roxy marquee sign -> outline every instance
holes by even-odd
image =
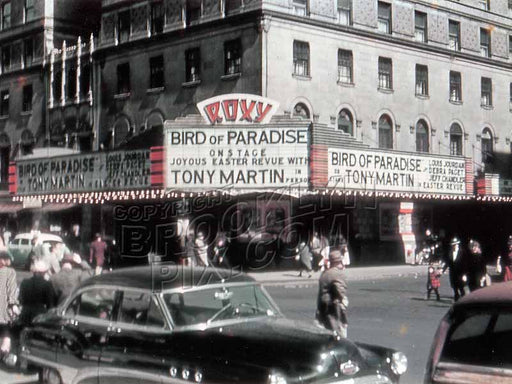
[[[277,102],[260,96],[245,94],[228,94],[211,98],[198,103],[197,107],[202,116],[208,123],[213,125],[218,124],[265,124],[269,122],[277,110],[279,105]]]
[[[351,189],[373,191],[408,192],[449,194],[462,195],[467,193],[466,163],[465,159],[438,156],[366,150],[328,148],[328,186],[337,189]]]

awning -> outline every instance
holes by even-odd
[[[0,203],[0,214],[6,214],[15,213],[19,211],[23,208],[23,205],[20,203]]]
[[[56,212],[70,209],[74,208],[78,206],[78,204],[70,203],[43,203],[43,207],[38,209],[41,212]]]

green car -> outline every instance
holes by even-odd
[[[26,266],[27,260],[30,253],[32,249],[32,240],[35,234],[29,233],[23,233],[15,236],[13,240],[10,241],[7,247],[8,252],[11,256],[13,267],[18,268],[22,268]],[[49,250],[52,244],[57,243],[63,243],[62,237],[52,234],[42,233],[38,235],[38,237],[40,243]]]

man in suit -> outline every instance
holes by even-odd
[[[451,248],[447,256],[445,265],[443,269],[443,274],[449,268],[449,276],[450,284],[453,290],[454,294],[454,301],[456,301],[461,297],[465,295],[465,289],[464,287],[467,280],[466,272],[467,274],[466,261],[463,252],[460,246],[460,240],[455,236],[450,243]]]

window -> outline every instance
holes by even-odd
[[[241,43],[239,39],[226,42],[224,46],[225,58],[225,75],[239,74],[241,71],[242,58],[241,55]]]
[[[493,151],[493,136],[491,130],[487,128],[485,128],[482,133],[481,140],[482,159],[482,163],[487,164],[488,164],[492,161]]]
[[[417,64],[416,67],[416,95],[424,96],[428,96],[429,92],[428,85],[428,67],[424,65]]]
[[[2,61],[1,66],[2,64],[2,72],[5,72],[10,70],[11,64],[11,45],[7,45],[2,47]]]
[[[490,78],[486,78],[482,77],[481,80],[481,105],[484,106],[488,106],[486,107],[492,106],[492,81]]]
[[[163,318],[158,305],[152,295],[148,293],[131,291],[124,291],[122,301],[120,308],[118,318],[118,322],[142,326],[147,326],[161,328],[165,327],[165,322]]]
[[[509,35],[509,42],[508,46],[509,50],[509,58],[512,58],[512,35]]]
[[[352,23],[352,0],[337,0],[338,22],[343,25],[351,25]]]
[[[11,24],[11,3],[9,2],[5,2],[2,6],[2,29],[5,29],[10,28]]]
[[[62,96],[62,71],[59,69],[54,71],[53,90],[53,95],[54,99],[58,104],[61,100]]]
[[[479,0],[479,7],[484,10],[490,10],[490,0]]]
[[[419,152],[429,152],[429,142],[428,127],[425,121],[423,120],[419,120],[416,125],[416,151]]]
[[[82,66],[80,77],[80,93],[82,97],[85,97],[89,95],[91,80],[91,68],[89,64],[87,64]]]
[[[118,43],[122,43],[128,41],[130,36],[131,30],[131,26],[130,11],[128,10],[129,11],[124,11],[120,12],[118,16],[117,33],[117,37]]]
[[[378,29],[379,31],[384,33],[389,34],[391,33],[391,4],[386,3],[378,1]]]
[[[111,289],[91,289],[84,292],[71,303],[66,310],[66,315],[71,317],[78,316],[93,318],[107,321],[112,320],[112,316],[115,302],[116,291]]]
[[[387,89],[391,90],[393,88],[392,77],[392,60],[389,58],[385,58],[379,57],[378,68],[378,73],[379,89]]]
[[[164,60],[162,55],[150,58],[150,83],[149,85],[151,89],[156,88],[160,88],[164,87]]]
[[[28,22],[34,20],[36,15],[35,14],[35,0],[25,0],[25,10],[24,8],[25,16],[25,22]]]
[[[201,15],[201,0],[187,0],[186,3],[186,25],[190,25],[191,22],[197,21],[200,19]]]
[[[463,134],[462,129],[459,124],[455,123],[453,123],[450,128],[450,155],[455,156],[462,156],[462,136]]]
[[[427,16],[425,13],[416,11],[415,14],[415,39],[420,42],[427,42]]]
[[[242,5],[242,0],[226,0],[225,5],[225,11],[226,15],[229,15],[231,13],[240,9]]]
[[[164,22],[164,7],[162,2],[155,2],[151,4],[151,34],[155,34],[163,32]]]
[[[77,73],[75,64],[71,62],[67,62],[66,67],[66,99],[69,100],[74,100],[76,96],[76,91]]]
[[[342,83],[346,83],[350,84],[353,83],[353,60],[352,51],[339,49],[338,52],[338,81]]]
[[[0,116],[8,116],[9,114],[9,92],[8,90],[4,90],[0,92]]]
[[[308,0],[293,0],[293,12],[295,15],[302,16],[307,16],[308,14]]]
[[[338,119],[338,129],[348,134],[352,135],[354,134],[353,125],[353,118],[351,113],[347,109],[343,109],[339,112]]]
[[[32,107],[33,89],[31,84],[30,84],[23,87],[23,95],[22,112],[28,112],[32,111]]]
[[[449,48],[452,50],[456,51],[460,51],[460,23],[456,21],[449,20]]]
[[[509,86],[509,101],[511,108],[512,106],[512,83],[510,83]]]
[[[23,59],[24,67],[28,67],[32,65],[34,54],[34,47],[33,40],[31,39],[27,39],[25,40],[24,41],[24,46]]]
[[[293,112],[293,116],[295,117],[299,117],[303,119],[308,120],[310,119],[310,113],[308,108],[305,104],[301,103],[299,103],[295,105]]]
[[[450,71],[450,101],[458,102],[462,102],[461,76],[460,72]]]
[[[490,57],[491,55],[490,35],[490,31],[482,28],[480,30],[480,50],[481,56],[486,57]]]
[[[393,134],[392,129],[393,125],[391,119],[388,115],[385,114],[380,117],[378,124],[379,138],[379,148],[389,149],[393,149]]]
[[[201,75],[200,71],[201,63],[200,52],[200,48],[193,48],[185,51],[186,69],[186,77],[185,82],[193,82],[200,81],[200,75]]]
[[[125,94],[130,93],[131,89],[130,78],[130,68],[129,63],[124,63],[117,66],[117,93],[120,94]]]
[[[111,144],[113,148],[117,147],[125,143],[129,137],[131,133],[131,128],[130,121],[125,117],[119,117],[114,124],[112,140]]]
[[[299,76],[310,76],[309,65],[309,43],[305,42],[298,41],[294,41],[293,46],[293,59],[294,69],[293,74]]]

